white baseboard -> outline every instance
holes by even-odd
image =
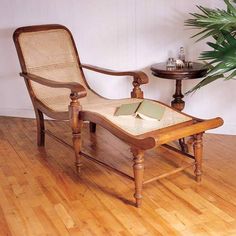
[[[18,117],[27,118],[35,118],[35,114],[33,109],[23,109],[5,108],[0,108],[0,116]],[[222,134],[231,135],[236,135],[236,124],[230,124],[224,123],[224,125],[223,126],[216,129],[210,130],[206,133]],[[46,117],[45,117],[46,119],[48,118]]]
[[[8,116],[13,117],[30,118],[35,118],[35,115],[34,110],[29,108],[30,109],[23,109],[7,108],[0,108],[0,116]]]
[[[236,124],[230,124],[224,123],[223,126],[220,127],[212,130],[210,130],[206,133],[222,134],[231,135],[236,135]]]

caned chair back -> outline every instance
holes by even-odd
[[[80,82],[84,87],[88,86],[84,80],[83,73],[79,65],[80,64],[79,59],[72,35],[66,27],[59,25],[45,25],[43,26],[35,26],[23,27],[16,30],[13,37],[17,50],[23,72],[34,74],[54,81],[63,82]],[[29,85],[32,89],[33,93],[39,100],[52,99],[58,97],[68,95],[69,97],[70,90],[66,89],[50,88],[34,82],[30,82]]]

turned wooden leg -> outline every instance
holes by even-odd
[[[132,148],[131,151],[133,154],[133,162],[134,160],[133,169],[134,174],[135,190],[134,197],[136,201],[136,207],[140,207],[142,202],[142,188],[143,184],[144,166],[144,157],[143,159],[144,154],[142,150],[134,148]]]
[[[182,81],[180,80],[176,80],[176,87],[175,94],[173,96],[174,100],[171,102],[171,106],[180,111],[182,111],[184,109],[185,103],[182,99],[184,96],[182,93]]]
[[[38,146],[44,146],[45,144],[45,132],[44,119],[43,114],[40,110],[36,109],[35,110],[36,119],[37,125],[37,142]]]
[[[202,153],[203,149],[202,138],[202,133],[194,135],[194,141],[193,145],[195,161],[196,161],[195,169],[195,173],[197,182],[199,182],[201,181],[202,169]]]
[[[89,125],[90,131],[91,133],[95,133],[96,131],[96,123],[90,122],[89,121]]]
[[[81,172],[81,169],[82,165],[80,153],[81,147],[81,135],[80,131],[79,133],[74,133],[73,131],[72,136],[73,143],[75,155],[75,162],[76,172],[79,173]]]
[[[79,112],[81,108],[80,104],[78,100],[78,94],[76,93],[71,93],[70,98],[71,98],[71,102],[69,106],[69,117],[70,123],[72,130],[72,135],[73,145],[75,153],[75,162],[76,170],[79,174],[80,173],[82,164],[81,161],[80,151],[81,149],[81,132],[82,122],[83,121],[79,120]]]
[[[188,146],[185,141],[185,138],[181,138],[180,140],[179,138],[179,143],[180,147],[183,152],[188,153],[189,152],[188,147]]]

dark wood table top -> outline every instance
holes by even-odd
[[[206,68],[204,64],[195,62],[193,62],[193,64],[191,68],[183,67],[185,68],[167,68],[166,66],[166,62],[162,63],[158,63],[151,66],[151,70],[153,75],[161,78],[168,79],[181,80],[188,79],[192,79],[201,78],[205,76],[207,72],[208,69]]]

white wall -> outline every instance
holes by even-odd
[[[18,75],[20,69],[12,39],[13,31],[18,27],[26,25],[53,23],[65,24],[73,33],[80,55],[82,62],[119,70],[130,69],[144,69],[150,76],[150,83],[143,87],[146,97],[157,99],[169,103],[174,90],[174,81],[159,79],[152,76],[149,68],[151,64],[165,60],[171,55],[175,57],[180,46],[184,46],[189,59],[196,60],[200,52],[206,47],[203,42],[196,44],[189,37],[194,33],[184,27],[184,20],[189,17],[188,12],[196,11],[195,5],[204,5],[210,7],[222,7],[222,0],[173,0],[169,1],[163,0],[52,0],[43,0],[39,1],[33,0],[1,0],[0,11],[0,115],[31,117],[33,115],[31,103],[22,79]],[[185,112],[203,118],[219,116],[223,117],[225,121],[224,126],[214,131],[219,133],[236,134],[236,111],[235,107],[236,95],[236,81],[219,81],[202,89],[193,95],[185,98],[186,104]],[[89,82],[93,88],[106,97],[113,98],[128,96],[131,89],[131,80],[124,78],[117,78],[111,79],[107,77],[90,74]],[[190,88],[200,80],[184,82],[184,91]]]

